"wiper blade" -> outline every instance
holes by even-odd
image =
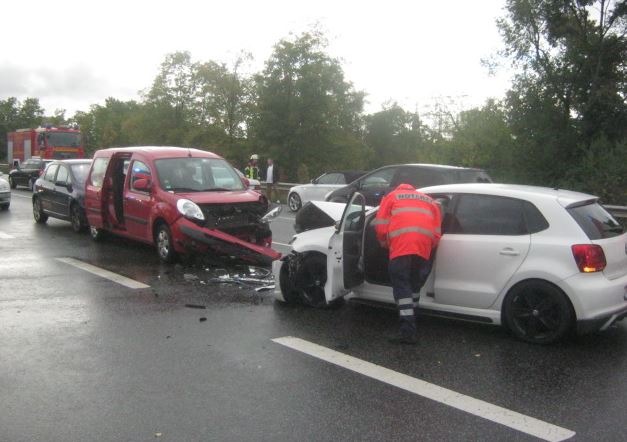
[[[177,192],[196,192],[200,190],[196,189],[181,187],[172,187],[174,188],[169,188],[168,191]]]
[[[233,189],[231,189],[220,187],[216,187],[214,188],[203,189],[203,191],[229,191]]]

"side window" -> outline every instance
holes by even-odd
[[[64,166],[59,166],[58,172],[56,178],[56,184],[59,185],[63,186],[67,184],[69,174],[68,173],[68,169]]]
[[[334,173],[330,173],[320,177],[317,183],[320,184],[337,184],[338,182],[338,176],[341,174]]]
[[[380,170],[365,177],[361,182],[360,188],[364,189],[388,187],[392,181],[393,177],[398,168],[385,168],[387,169]]]
[[[549,227],[549,223],[536,206],[531,203],[525,200],[523,203],[526,220],[527,225],[529,233],[537,233],[548,228]]]
[[[431,196],[438,205],[440,209],[442,224],[442,233],[448,233],[448,229],[447,226],[450,220],[451,216],[451,211],[452,205],[453,195],[449,194],[433,194],[429,196]]]
[[[98,188],[102,187],[103,182],[107,167],[109,162],[109,158],[98,158],[93,161],[91,176],[90,181],[91,185]]]
[[[417,188],[450,183],[455,181],[451,178],[445,175],[449,172],[445,170],[439,170],[422,167],[405,167],[400,170],[395,180],[395,185],[402,184],[402,183],[409,184]]]
[[[528,233],[524,214],[523,201],[517,199],[485,195],[460,195],[455,211],[448,222],[447,233],[458,234],[499,235],[522,235]]]
[[[47,181],[51,182],[55,182],[55,176],[58,168],[58,164],[52,164],[46,169],[45,173],[44,178]]]
[[[131,189],[138,191],[134,186],[135,182],[140,179],[146,179],[151,180],[151,172],[149,167],[144,163],[137,160],[133,162],[131,173]]]

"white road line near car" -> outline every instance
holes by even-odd
[[[32,196],[28,196],[22,195],[18,193],[12,192],[11,195],[11,197],[15,197],[27,199],[32,199]]]
[[[56,260],[78,268],[101,277],[117,283],[129,288],[134,289],[149,288],[150,286],[126,277],[92,265],[73,258],[56,258]]]
[[[336,351],[298,338],[288,336],[272,339],[274,342],[368,377],[397,387],[407,391],[480,417],[547,441],[562,441],[573,437],[576,433],[570,430],[507,409],[439,386]]]
[[[273,245],[277,245],[285,247],[292,247],[288,244],[282,243],[281,242],[273,241],[272,243]]]
[[[4,232],[0,231],[0,239],[14,239],[15,237],[11,235]]]

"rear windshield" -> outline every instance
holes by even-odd
[[[597,203],[593,203],[571,208],[567,210],[590,239],[595,240],[614,237],[620,235],[625,232],[623,226],[616,221],[602,206]]]
[[[91,163],[79,163],[75,164],[72,164],[71,167],[73,175],[77,183],[81,184],[85,183],[86,178],[91,166]]]

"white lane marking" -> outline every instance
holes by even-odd
[[[272,242],[273,245],[277,245],[287,247],[292,247],[288,244],[282,243],[275,241]]]
[[[298,338],[288,336],[274,339],[272,341],[325,361],[429,399],[433,400],[471,414],[506,426],[547,441],[562,441],[573,437],[576,433],[570,430],[507,409],[436,385],[336,351]]]
[[[123,276],[109,271],[72,258],[56,258],[56,260],[78,268],[122,285],[132,289],[150,288],[150,286]]]
[[[9,234],[5,233],[1,231],[0,232],[0,239],[14,239],[15,237]]]
[[[32,196],[25,196],[17,193],[13,193],[12,191],[12,197],[17,197],[27,199],[32,199]]]

